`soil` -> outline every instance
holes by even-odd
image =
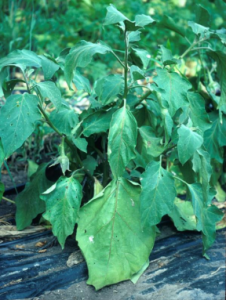
[[[210,261],[205,260],[201,255],[202,251],[201,235],[197,233],[186,232],[178,233],[168,219],[160,226],[161,234],[158,238],[150,258],[150,265],[135,285],[129,281],[122,282],[96,291],[93,287],[86,284],[88,274],[86,265],[79,252],[75,257],[75,263],[68,263],[72,253],[79,250],[76,243],[74,235],[69,237],[63,251],[58,243],[54,243],[51,231],[45,230],[44,232],[32,234],[18,239],[10,238],[0,241],[0,252],[0,296],[1,300],[19,299],[38,300],[55,300],[59,299],[76,300],[103,300],[107,299],[112,300],[167,300],[223,300],[225,292],[225,235],[223,230],[218,231],[216,241],[209,251]],[[0,216],[9,214],[12,222],[15,212],[15,206],[3,200],[0,204]],[[25,171],[14,171],[13,176],[16,184],[24,183],[27,179]],[[3,174],[2,179],[7,189],[13,186],[9,176]],[[16,195],[6,195],[13,200]],[[38,247],[43,245],[43,249]]]

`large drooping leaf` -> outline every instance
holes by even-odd
[[[209,129],[205,131],[204,136],[204,145],[211,157],[211,158],[215,158],[218,162],[222,163],[223,162],[222,151],[222,147],[226,145],[226,134],[225,136],[226,128],[226,117],[222,115],[222,124],[220,121],[217,114],[215,114],[215,113],[211,115],[212,125]]]
[[[58,109],[54,110],[49,116],[49,117],[51,121],[58,130],[62,133],[68,135],[70,135],[73,128],[77,125],[79,121],[78,119],[78,115],[75,111],[74,109],[71,109],[65,105],[63,105]]]
[[[162,99],[168,103],[171,116],[173,116],[178,109],[184,106],[188,106],[187,95],[187,91],[191,88],[191,84],[187,80],[183,78],[177,73],[173,72],[169,72],[165,69],[157,68],[157,74],[158,76],[154,78],[154,80],[159,87],[160,88],[166,90],[162,94]]]
[[[41,65],[42,67],[45,80],[50,80],[56,72],[60,67],[58,64],[51,59],[45,56],[41,55],[39,57],[41,60]]]
[[[119,109],[113,114],[110,126],[108,141],[108,158],[111,168],[114,177],[120,177],[123,173],[129,161],[136,157],[135,149],[136,145],[137,137],[137,123],[135,118],[132,113],[128,110],[125,105],[120,109]]]
[[[141,183],[142,187],[141,198],[140,196],[141,206],[141,222],[144,227],[153,226],[159,223],[161,219],[165,214],[169,214],[173,208],[174,202],[176,195],[173,176],[167,171],[161,167],[161,161],[151,161],[147,166],[145,171],[142,175]]]
[[[47,190],[41,195],[41,199],[45,201],[46,207],[46,211],[43,215],[44,218],[49,221],[52,225],[52,229],[53,233],[57,238],[62,248],[64,248],[66,238],[73,233],[75,224],[78,220],[78,215],[82,197],[82,187],[78,181],[72,177],[60,177],[56,183]]]
[[[141,269],[147,260],[153,247],[155,238],[155,227],[150,227],[142,230],[140,221],[141,217],[140,212],[140,200],[139,202],[140,189],[140,185],[135,185],[123,178],[113,181],[98,195],[81,208],[80,214],[80,218],[78,222],[77,240],[87,262],[89,273],[89,279],[87,283],[95,286],[97,290],[104,286],[116,283],[123,280],[131,279],[133,275]]]
[[[193,207],[191,202],[189,201],[185,201],[178,198],[175,198],[174,202],[174,206],[170,213],[169,214],[170,217],[173,221],[175,226],[179,231],[190,230],[196,230],[196,216],[195,218]]]
[[[203,255],[206,256],[206,252],[211,245],[212,245],[215,240],[216,234],[216,229],[215,224],[221,220],[223,216],[223,213],[215,206],[214,205],[208,206],[207,205],[203,198],[202,186],[198,183],[193,183],[195,184],[187,184],[191,197],[194,213],[197,219],[197,229],[198,231],[202,231],[203,235]]]
[[[0,60],[0,70],[6,66],[13,65],[17,65],[24,70],[27,68],[25,67],[34,67],[38,68],[41,67],[41,61],[37,54],[34,53],[34,52],[27,50],[16,50],[12,52],[5,57],[1,59]]]
[[[186,36],[184,28],[177,23],[179,22],[176,22],[170,17],[166,15],[164,15],[160,22],[158,23],[162,26],[179,34],[183,37],[185,37]]]
[[[189,101],[189,114],[193,123],[194,126],[196,126],[204,132],[206,130],[211,127],[211,122],[210,122],[208,114],[206,113],[205,106],[205,101],[201,95],[197,93],[192,92],[188,92],[187,96]]]
[[[184,165],[192,156],[198,148],[200,148],[203,143],[203,139],[201,135],[192,130],[188,127],[184,125],[181,125],[181,126],[178,130],[179,139],[178,144],[177,146],[179,159],[182,165]]]
[[[111,52],[112,52],[111,48],[103,44],[99,43],[95,44],[90,42],[82,41],[81,42],[71,49],[69,54],[66,56],[64,72],[65,72],[65,78],[69,86],[71,85],[71,82],[73,78],[73,74],[76,68],[79,67],[85,68],[91,61],[94,54],[105,54]]]
[[[27,183],[25,189],[17,196],[16,201],[16,224],[18,230],[22,230],[31,224],[32,220],[39,214],[45,212],[45,204],[40,198],[41,194],[50,187],[54,183],[47,179],[45,173],[47,164],[43,164],[39,166],[39,167],[36,173],[33,174],[31,178],[31,182]]]
[[[60,90],[57,87],[54,82],[48,81],[44,81],[46,82],[41,82],[37,84],[37,87],[41,95],[44,99],[46,98],[50,100],[54,105],[57,109],[58,108],[60,107],[62,103]]]
[[[150,126],[143,126],[139,128],[139,132],[142,138],[143,144],[146,149],[147,154],[152,156],[154,157],[158,157],[164,150],[165,149],[163,145],[161,145],[161,138],[157,137],[156,136],[155,132],[153,130]]]
[[[221,96],[220,101],[218,106],[220,110],[224,112],[226,114],[226,73],[226,52],[220,51],[214,51],[210,49],[212,51],[208,51],[207,54],[217,62],[217,74],[220,82],[221,90]]]
[[[115,74],[117,75],[110,75],[106,77],[99,79],[96,83],[95,87],[95,91],[98,97],[98,101],[99,101],[104,105],[106,105],[110,103],[115,100],[116,96],[121,93],[122,93],[124,84],[123,77],[119,75]]]
[[[208,11],[202,6],[200,5],[196,5],[195,10],[196,17],[195,22],[204,26],[209,26],[210,20],[210,15]]]
[[[0,111],[0,119],[5,121],[0,121],[0,135],[6,157],[10,156],[13,152],[19,148],[32,133],[35,128],[35,122],[41,118],[41,116],[37,106],[39,99],[37,98],[39,97],[25,93],[23,94],[11,95],[7,100],[5,104]]]
[[[109,128],[112,116],[115,111],[115,109],[110,109],[112,110],[105,111],[101,110],[93,113],[83,120],[82,127],[83,125],[83,131],[82,133],[87,137],[91,135],[92,134],[94,134],[102,132],[106,132]]]

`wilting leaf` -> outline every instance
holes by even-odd
[[[45,212],[45,204],[40,198],[41,194],[50,187],[54,183],[47,179],[45,173],[47,164],[42,164],[44,165],[40,165],[37,171],[31,178],[31,182],[27,183],[25,189],[17,196],[16,201],[16,224],[18,230],[22,230],[31,224],[32,220],[39,214]]]
[[[200,148],[203,143],[203,139],[202,136],[195,132],[190,129],[190,128],[183,125],[181,125],[181,126],[178,130],[179,139],[178,144],[178,148],[177,146],[178,151],[179,159],[183,166],[192,156],[198,148]]]
[[[112,172],[115,177],[120,177],[123,173],[129,161],[136,157],[135,149],[137,138],[137,124],[136,120],[130,111],[126,109],[125,105],[120,109],[113,114],[111,123],[110,124],[110,128],[108,140],[108,157]]]
[[[67,237],[73,233],[75,224],[78,220],[78,215],[82,197],[82,188],[80,184],[77,180],[72,177],[60,177],[56,183],[47,190],[41,195],[41,199],[45,201],[46,207],[46,211],[43,216],[47,220],[52,224],[52,229],[53,233],[57,238],[63,249]]]
[[[142,191],[140,199],[141,203],[141,221],[144,228],[149,226],[153,226],[159,223],[161,219],[165,214],[169,214],[173,208],[174,200],[176,196],[176,192],[174,184],[174,180],[171,174],[167,171],[161,167],[161,162],[151,161],[147,166],[145,171],[142,175],[141,186],[142,184]]]
[[[37,106],[39,100],[36,96],[25,93],[24,94],[12,95],[8,98],[5,104],[0,111],[0,119],[5,121],[0,123],[0,135],[6,157],[10,156],[13,152],[19,148],[32,133],[35,128],[35,122],[41,118],[41,116]]]
[[[139,202],[140,189],[139,185],[135,185],[122,178],[111,182],[99,195],[83,206],[80,212],[80,218],[78,223],[77,240],[86,260],[89,271],[89,279],[87,283],[95,286],[98,290],[104,286],[116,283],[123,280],[132,279],[134,275],[143,267],[147,260],[153,247],[155,236],[155,227],[150,227],[142,231],[140,221],[140,200]]]

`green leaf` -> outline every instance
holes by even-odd
[[[140,68],[147,69],[147,67],[150,61],[151,57],[151,56],[147,50],[146,52],[146,50],[133,47],[131,47],[131,51],[129,55],[129,58],[132,62],[132,64],[138,66]]]
[[[20,67],[23,71],[27,68],[25,67],[33,67],[40,68],[41,66],[41,61],[39,57],[34,52],[27,50],[16,50],[12,52],[5,57],[1,59],[0,60],[0,70],[6,66],[12,65],[16,65]]]
[[[208,206],[207,205],[203,198],[202,187],[200,184],[196,183],[194,184],[187,184],[189,191],[190,191],[194,212],[197,218],[197,229],[198,231],[202,231],[203,235],[203,255],[206,256],[206,252],[210,246],[214,243],[216,236],[216,229],[215,224],[219,222],[222,218],[223,217],[223,213],[215,206],[214,205]]]
[[[41,82],[36,85],[36,86],[41,94],[43,98],[47,98],[48,99],[53,103],[56,108],[58,108],[60,107],[62,103],[60,90],[57,87],[54,82],[48,81],[44,81],[46,82]]]
[[[60,67],[57,63],[45,56],[41,55],[39,56],[41,60],[41,65],[42,67],[45,80],[50,80],[58,70]]]
[[[88,93],[89,94],[91,94],[91,88],[89,80],[83,76],[77,71],[76,71],[74,76],[73,78],[73,82],[75,85],[77,90],[82,90]]]
[[[1,138],[0,139],[0,169],[3,162],[4,162],[5,156],[5,155],[2,143]]]
[[[155,22],[155,20],[149,16],[143,14],[141,15],[136,15],[135,18],[135,25],[139,27],[143,27],[147,25],[151,24]]]
[[[218,78],[220,82],[221,92],[221,96],[218,108],[226,114],[226,100],[225,102],[226,96],[226,53],[222,51],[212,51],[212,50],[207,52],[208,55],[217,62],[217,72]]]
[[[33,161],[29,159],[28,160],[28,169],[27,174],[28,178],[31,178],[34,173],[37,172],[39,166]]]
[[[88,137],[92,134],[96,134],[101,132],[105,132],[109,129],[111,118],[113,114],[116,111],[113,109],[106,111],[101,110],[96,112],[95,112],[87,117],[88,118],[85,118],[82,124],[83,128],[83,132],[82,133],[87,137]]]
[[[201,95],[197,93],[192,92],[188,92],[187,95],[189,102],[190,106],[189,104],[190,113],[189,114],[193,123],[194,126],[196,126],[203,131],[203,132],[211,127],[211,122],[210,122],[208,114],[206,113],[205,106],[205,101]]]
[[[177,146],[178,152],[179,160],[183,166],[188,160],[189,160],[198,148],[200,148],[203,143],[203,139],[202,136],[193,131],[189,128],[183,125],[181,125],[181,126],[178,130],[179,139],[178,144],[178,148]]]
[[[71,49],[69,54],[66,56],[64,73],[65,71],[65,78],[69,86],[71,86],[71,82],[73,78],[73,73],[77,67],[81,67],[83,68],[87,66],[91,61],[92,60],[92,56],[98,53],[99,54],[105,54],[113,51],[106,45],[100,43],[96,44],[90,42],[82,41],[81,42]]]
[[[165,69],[157,68],[157,74],[158,76],[154,78],[154,80],[158,86],[162,89],[164,89],[164,93],[162,93],[162,99],[168,103],[169,107],[169,111],[172,117],[173,117],[177,110],[182,107],[188,105],[187,96],[187,92],[190,88],[191,90],[191,85],[188,80],[187,80],[183,78],[177,73],[173,72],[169,72]]]
[[[153,129],[149,126],[143,126],[139,128],[139,132],[142,138],[143,144],[146,149],[147,154],[152,156],[153,157],[158,157],[165,149],[166,148],[162,145],[160,143],[162,139],[158,137],[157,137]]]
[[[113,114],[112,119],[110,124],[110,128],[108,140],[108,158],[111,168],[113,174],[116,178],[121,176],[130,160],[136,157],[135,149],[136,145],[137,137],[137,124],[136,120],[130,111],[126,109],[125,105],[120,109],[119,109]]]
[[[173,210],[169,213],[170,218],[173,220],[175,226],[179,231],[192,230],[196,230],[196,216],[195,218],[193,207],[191,202],[189,201],[185,201],[178,199],[180,198],[175,198]]]
[[[139,31],[133,31],[128,34],[128,39],[129,43],[136,42],[141,40],[141,36],[140,38],[141,32]]]
[[[226,30],[225,28],[221,28],[221,29],[213,31],[213,33],[211,33],[211,37],[214,38],[218,38],[221,42],[222,44],[226,45]]]
[[[204,26],[209,26],[210,20],[210,15],[208,11],[202,6],[198,4],[199,5],[196,5],[195,11],[196,17],[195,22]]]
[[[195,172],[199,172],[201,179],[203,194],[204,201],[207,202],[208,200],[209,187],[209,183],[212,172],[212,168],[210,160],[210,156],[209,153],[202,149],[198,149],[195,153],[193,157],[193,169]]]
[[[87,155],[86,159],[82,161],[85,168],[93,175],[94,171],[98,165],[97,161],[91,156],[89,155]]]
[[[123,77],[120,75],[116,75],[110,75],[100,79],[96,82],[95,89],[95,91],[98,97],[98,101],[102,103],[104,105],[106,105],[114,101],[117,97],[117,95],[122,93],[123,91],[124,84]]]
[[[168,49],[161,45],[160,48],[160,49],[162,53],[162,58],[161,58],[164,65],[164,66],[168,65],[177,64],[178,62],[178,60],[174,58],[173,57],[171,50]]]
[[[140,79],[144,79],[145,77],[144,71],[142,70],[138,67],[134,65],[133,64],[130,68],[130,72],[132,80],[132,81],[136,81]]]
[[[72,141],[78,149],[82,151],[83,152],[87,153],[87,147],[88,143],[85,138],[74,138],[73,136]]]
[[[31,224],[32,220],[39,214],[45,212],[45,203],[40,199],[40,195],[53,184],[52,182],[47,179],[45,174],[46,168],[48,164],[43,164],[39,166],[39,167],[36,173],[31,177],[31,182],[27,183],[25,188],[16,198],[16,221],[17,229],[22,230]]]
[[[10,156],[13,152],[19,148],[32,133],[35,128],[35,122],[41,118],[41,116],[37,106],[39,99],[37,98],[39,97],[25,93],[24,94],[12,95],[8,98],[5,104],[0,111],[0,119],[5,121],[0,123],[0,135],[6,157]]]
[[[73,128],[75,128],[79,121],[78,119],[78,115],[75,111],[74,109],[70,109],[70,108],[63,104],[60,108],[53,111],[49,116],[50,119],[54,126],[62,133],[68,135],[70,135]]]
[[[139,202],[140,189],[140,185],[135,185],[125,179],[121,178],[117,181],[113,181],[98,195],[81,208],[80,214],[80,218],[78,222],[77,240],[86,260],[88,266],[89,274],[88,284],[94,285],[96,289],[125,280],[130,279],[142,268],[148,259],[154,244],[155,236],[155,227],[150,227],[146,229],[142,230],[140,222],[140,200]]]
[[[173,208],[174,202],[176,196],[176,192],[174,184],[174,180],[171,174],[167,171],[161,167],[161,162],[153,161],[147,165],[145,172],[142,175],[141,183],[142,187],[142,191],[140,199],[141,203],[141,222],[144,227],[153,226],[159,223],[164,215],[169,214]]]
[[[172,18],[166,15],[164,15],[159,24],[164,27],[177,33],[183,37],[185,37],[186,36],[184,28],[179,25],[175,22],[174,21]]]
[[[215,197],[218,202],[225,202],[226,200],[225,201],[226,197],[226,193],[222,188],[219,182],[217,182],[215,188],[217,192],[217,193]]]
[[[8,74],[7,68],[2,68],[4,69],[0,70],[0,97],[3,97],[4,95],[3,88],[2,88],[6,78],[7,78]]]
[[[101,184],[99,180],[98,180],[94,177],[95,182],[94,183],[94,196],[95,198],[98,194],[99,196],[99,193],[103,190],[103,186]]]
[[[214,114],[213,117],[213,122],[211,128],[205,131],[204,136],[204,145],[207,150],[212,158],[215,158],[218,162],[222,163],[223,162],[222,153],[222,147],[226,145],[226,138],[225,134],[226,130],[226,119],[223,115],[222,124],[220,122],[220,118],[219,120],[218,115]]]
[[[107,7],[107,14],[105,18],[104,23],[103,25],[107,25],[116,24],[122,22],[126,20],[132,22],[129,19],[120,12],[111,4]]]
[[[5,190],[4,184],[1,182],[0,183],[0,203],[1,201],[1,200]]]
[[[203,37],[207,34],[209,34],[209,28],[196,23],[192,21],[188,21],[188,26],[191,27],[192,31],[197,35]]]
[[[47,190],[41,195],[41,199],[45,201],[46,207],[46,211],[43,215],[44,218],[49,221],[52,225],[52,229],[53,233],[57,238],[63,250],[65,243],[67,237],[73,233],[74,227],[78,220],[78,215],[80,207],[82,196],[82,187],[78,181],[72,177],[69,178],[65,177],[60,177],[56,183]]]

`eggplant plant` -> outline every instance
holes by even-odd
[[[188,28],[181,28],[171,17],[165,16],[158,21],[147,15],[137,15],[134,21],[130,20],[110,4],[103,26],[113,25],[118,27],[125,51],[118,52],[102,41],[95,43],[81,41],[72,48],[63,50],[57,59],[47,55],[39,55],[27,50],[16,50],[0,60],[0,94],[5,100],[0,110],[0,164],[22,146],[28,137],[32,135],[38,122],[44,122],[59,138],[59,154],[51,164],[41,164],[24,189],[16,198],[16,223],[18,230],[22,230],[31,224],[33,219],[40,214],[51,223],[52,230],[63,249],[67,237],[73,233],[77,223],[76,239],[88,266],[89,275],[88,284],[93,285],[96,289],[125,280],[131,280],[135,282],[148,266],[149,258],[155,242],[157,227],[163,216],[169,215],[178,231],[195,230],[201,232],[203,243],[203,255],[208,258],[207,251],[214,242],[216,234],[216,225],[222,218],[223,214],[212,202],[224,182],[223,170],[224,148],[226,144],[226,74],[225,29],[213,30],[209,29],[209,14],[201,5],[196,8],[196,20],[188,22]],[[172,54],[169,43],[160,46],[156,45],[157,55],[153,55],[150,49],[138,48],[144,26],[165,27],[175,34],[180,34],[188,45],[185,53],[176,56]],[[82,70],[97,56],[107,55],[110,60],[114,59],[121,69],[114,73],[107,74],[91,85],[88,79],[82,75]],[[89,105],[87,109],[77,112],[68,100],[63,98],[57,84],[57,74],[64,76],[69,88],[83,91]],[[186,66],[185,60],[190,54],[195,61],[198,77],[185,77]],[[47,170],[54,166],[61,166],[61,176],[53,182],[46,177]],[[10,70],[17,68],[22,73],[20,79],[12,78]],[[17,84],[26,86],[26,91],[14,93]],[[3,194],[4,187],[1,183],[0,193]]]

